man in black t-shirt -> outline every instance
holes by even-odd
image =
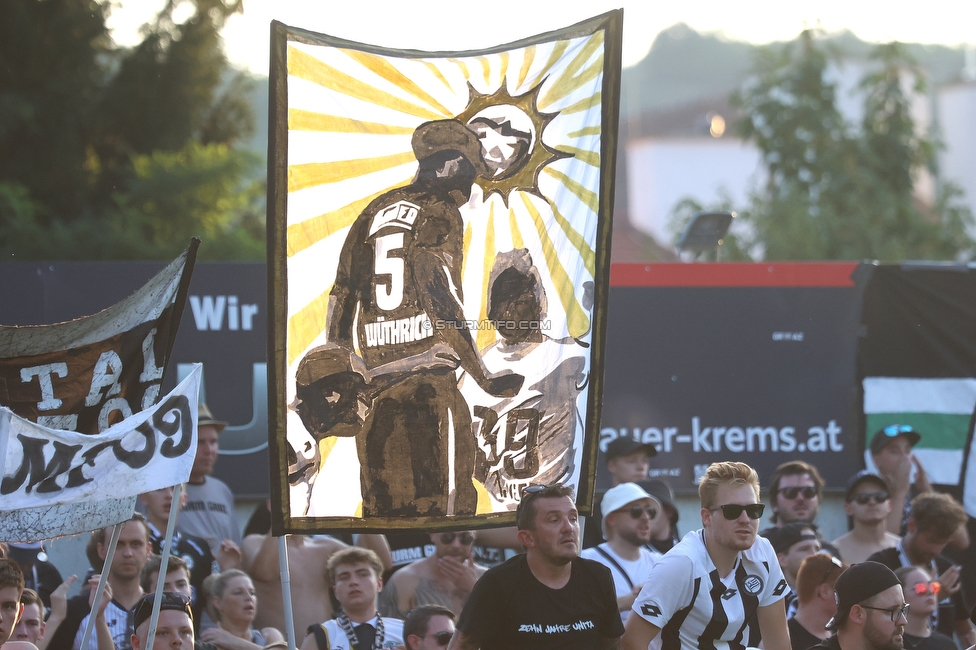
[[[926,493],[916,497],[912,502],[906,534],[896,547],[886,549],[873,554],[867,559],[884,564],[894,571],[903,566],[915,565],[927,569],[931,575],[936,576],[945,591],[940,593],[936,630],[950,637],[955,633],[964,647],[972,646],[976,641],[976,632],[969,620],[969,613],[962,587],[959,568],[941,554],[952,535],[967,522],[967,516],[963,508],[948,495],[940,493]]]
[[[616,647],[623,628],[617,609],[611,573],[605,566],[579,557],[579,522],[570,487],[555,486],[530,486],[523,492],[517,514],[518,536],[527,551],[486,572],[476,584],[461,614],[449,650],[495,650],[549,648],[589,650]]]

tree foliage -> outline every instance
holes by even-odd
[[[765,259],[795,260],[816,259],[876,259],[889,262],[907,259],[952,259],[971,256],[975,245],[966,232],[973,216],[958,200],[959,190],[948,184],[940,188],[932,205],[921,203],[915,193],[916,182],[934,167],[936,147],[930,137],[919,132],[911,112],[912,99],[924,91],[923,74],[902,46],[896,43],[877,46],[868,61],[869,72],[860,83],[864,117],[860,124],[849,124],[838,108],[837,86],[828,71],[836,56],[820,44],[811,31],[804,31],[796,41],[778,49],[764,49],[757,62],[755,76],[732,99],[745,115],[739,124],[739,133],[758,148],[768,173],[764,186],[754,189],[749,207],[741,214],[751,233],[737,241],[738,250],[759,250]]]
[[[170,0],[143,30],[143,42],[132,48],[117,48],[105,28],[110,4],[91,0],[16,0],[5,5],[4,19],[0,23],[0,252],[4,259],[166,259],[184,248],[193,234],[202,237],[201,259],[255,259],[263,256],[263,182],[257,179],[261,159],[240,146],[255,128],[249,102],[250,76],[230,70],[222,50],[219,31],[227,17],[240,7],[240,0]],[[179,24],[172,17],[181,2],[192,4],[193,14]]]

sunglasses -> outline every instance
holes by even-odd
[[[806,486],[804,487],[788,487],[779,489],[778,494],[789,500],[795,499],[800,495],[809,500],[818,496],[816,488],[811,486]]]
[[[433,637],[439,646],[446,647],[449,643],[453,637],[454,633],[446,631],[436,633],[422,636],[419,638]]]
[[[902,433],[907,433],[914,432],[913,426],[894,424],[884,427],[883,432],[888,437],[894,437]]]
[[[942,585],[937,581],[933,581],[929,583],[922,582],[914,584],[914,591],[916,595],[924,595],[931,592],[934,595],[938,595]]]
[[[440,538],[441,542],[446,545],[452,544],[457,538],[463,546],[468,546],[474,543],[475,537],[470,533],[465,532],[463,533],[457,534],[453,532],[441,533]]]
[[[525,487],[521,490],[521,497],[516,510],[516,521],[521,520],[523,510],[525,505],[534,498],[552,487],[552,486],[544,484],[532,484]]]
[[[712,511],[721,509],[725,519],[730,520],[735,520],[739,518],[744,511],[749,518],[754,520],[760,518],[764,512],[765,504],[759,503],[745,505],[737,504],[729,504],[708,508]]]
[[[888,500],[891,497],[887,491],[879,491],[871,493],[859,493],[851,499],[860,505],[865,505],[871,502],[877,504],[881,504]]]
[[[658,513],[658,512],[653,506],[639,506],[635,505],[626,510],[632,519],[640,519],[642,515],[646,513],[651,520],[655,519]]]

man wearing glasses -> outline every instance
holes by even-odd
[[[888,532],[886,522],[891,509],[890,491],[884,478],[868,470],[861,470],[850,479],[845,498],[845,512],[853,523],[853,529],[832,542],[840,552],[845,561],[852,564],[863,562],[874,553],[897,545],[901,538]]]
[[[422,605],[413,609],[404,620],[403,631],[403,637],[407,650],[439,650],[446,647],[453,636],[455,616],[451,610],[439,605]]]
[[[460,613],[476,582],[488,568],[475,564],[472,552],[476,537],[476,531],[430,533],[430,540],[434,548],[434,553],[410,564],[394,573],[380,595],[379,608],[382,615],[404,619],[411,610],[420,605],[436,604],[448,608],[456,615]]]
[[[625,621],[636,596],[640,591],[659,555],[654,555],[644,546],[650,542],[653,523],[658,516],[665,518],[660,502],[635,483],[628,482],[619,484],[607,491],[603,498],[602,528],[607,541],[582,551],[581,556],[601,563],[609,568],[613,577],[621,619]]]
[[[815,523],[819,508],[824,481],[816,467],[803,461],[795,460],[784,463],[777,467],[772,479],[769,491],[772,512],[771,521],[778,527],[797,522],[810,524],[816,532],[823,550],[835,556],[840,556],[836,548],[822,539]],[[772,529],[767,529],[760,534],[767,536]]]
[[[888,567],[876,562],[868,561],[851,566],[837,578],[834,589],[837,611],[826,627],[836,633],[812,648],[819,650],[902,650],[904,646],[903,636],[907,619],[906,614],[909,606],[905,602],[902,588],[896,576]]]
[[[579,557],[580,529],[572,488],[558,485],[529,485],[522,493],[516,517],[519,539],[526,552],[488,570],[476,584],[458,620],[456,632],[449,650],[529,650],[539,648],[569,650],[595,650],[617,647],[623,628],[617,608],[612,579],[609,570],[601,564]]]
[[[749,640],[748,622],[755,616],[765,650],[789,650],[790,643],[783,599],[788,588],[769,540],[757,537],[759,521],[765,507],[759,501],[759,480],[755,470],[741,462],[720,462],[709,465],[699,485],[703,529],[689,533],[656,563],[633,606],[634,615],[627,618],[622,647],[631,650],[644,650],[660,633],[664,650],[711,648],[718,650],[743,649]]]

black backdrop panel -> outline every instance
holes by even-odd
[[[667,265],[636,268],[638,277],[618,273],[610,298],[606,377],[600,448],[622,434],[655,444],[660,452],[651,461],[651,476],[665,479],[676,491],[692,491],[707,464],[721,460],[741,460],[758,469],[764,488],[777,464],[799,458],[818,466],[829,487],[840,488],[861,465],[854,437],[858,420],[854,415],[856,396],[855,356],[861,294],[850,277],[855,265],[688,265],[687,271]],[[598,478],[598,488],[610,486],[605,470]],[[756,266],[768,271],[768,275],[754,276]]]

